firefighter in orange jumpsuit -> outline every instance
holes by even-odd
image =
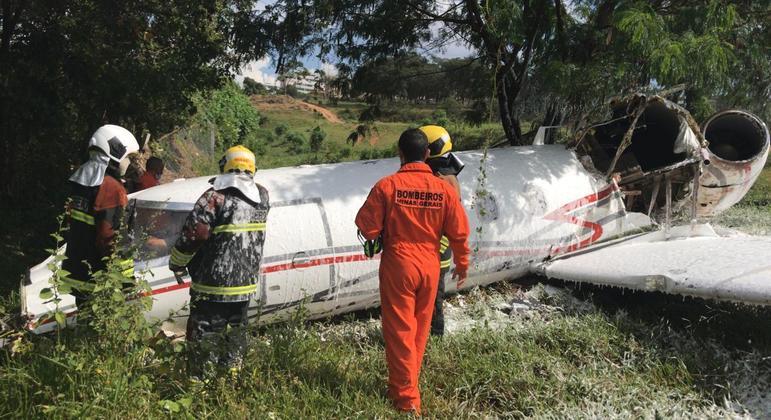
[[[382,313],[381,317],[389,376],[388,383],[388,395],[398,410],[420,412],[419,375],[433,312],[440,271],[438,255],[442,233],[448,238],[456,266],[455,273],[459,286],[465,281],[470,253],[467,243],[469,232],[468,221],[457,192],[451,185],[435,176],[425,161],[428,155],[428,142],[424,133],[416,128],[404,131],[399,140],[399,152],[402,164],[398,172],[382,179],[375,185],[356,217],[355,223],[366,240],[374,240],[382,235],[383,251],[379,273]]]

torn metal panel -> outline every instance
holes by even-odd
[[[654,214],[653,209],[665,209],[667,199],[671,200],[670,209],[680,209],[691,195],[694,169],[703,165],[703,150],[706,143],[696,123],[686,110],[674,103],[658,96],[633,95],[622,100],[612,103],[612,116],[609,121],[595,125],[580,133],[575,147],[584,162],[588,156],[593,168],[602,172],[604,179],[616,178],[623,192],[634,192],[634,194],[625,194],[628,198],[626,205],[627,211]],[[665,177],[671,181],[671,192],[663,196],[659,192],[659,180]]]

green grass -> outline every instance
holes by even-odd
[[[746,196],[739,203],[719,215],[714,219],[714,223],[727,227],[740,230],[746,233],[754,235],[771,235],[771,166],[767,166],[761,173],[758,179]]]
[[[724,398],[735,402],[741,378],[750,377],[766,382],[771,376],[771,364],[761,356],[769,347],[737,349],[721,341],[721,332],[663,322],[658,317],[667,315],[667,308],[654,315],[644,309],[621,310],[568,304],[569,294],[561,296],[562,302],[542,298],[538,308],[509,316],[498,312],[498,325],[486,324],[493,302],[519,293],[506,284],[449,300],[452,306],[465,300],[465,312],[479,321],[440,340],[429,341],[421,382],[424,413],[432,417],[584,417],[723,416],[731,412],[720,405]],[[273,416],[279,418],[395,417],[384,395],[386,372],[378,320],[349,318],[311,323],[294,322],[254,330],[245,369],[235,381],[223,376],[204,386],[189,384],[181,369],[184,356],[181,344],[160,340],[135,346],[119,355],[100,348],[100,338],[87,331],[65,333],[58,345],[54,337],[23,337],[0,354],[0,416],[27,417],[103,417],[117,412],[132,418],[162,417],[168,414],[221,418]],[[730,314],[711,313],[711,323],[717,316],[730,324]],[[748,331],[745,325],[743,333],[764,334],[762,325]],[[697,312],[689,315],[696,324],[704,314]]]

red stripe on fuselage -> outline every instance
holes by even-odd
[[[567,214],[572,211],[596,202],[607,197],[618,189],[617,184],[610,184],[607,188],[569,203],[547,214],[543,219],[565,222],[592,229],[592,235],[576,244],[572,244],[565,247],[552,249],[553,253],[571,252],[589,245],[601,237],[603,232],[602,226],[597,223],[584,220]],[[310,260],[304,264],[284,263],[265,266],[261,269],[261,274],[274,273],[299,268],[305,268],[324,265],[365,261],[370,259],[362,254],[323,257]],[[488,257],[494,257],[536,254],[543,252],[548,252],[550,248],[540,249],[502,249],[486,251],[477,255]],[[175,284],[152,290],[148,295],[158,295],[191,287],[189,281],[181,284]],[[31,330],[39,326],[54,322],[53,317],[41,323],[27,328]],[[74,311],[65,315],[69,317],[74,316],[78,311]],[[373,259],[379,259],[381,255],[376,255]]]
[[[619,190],[617,184],[613,183],[606,188],[598,192],[588,195],[570,203],[566,204],[544,216],[544,219],[549,220],[560,221],[584,227],[592,230],[591,236],[573,244],[563,247],[554,248],[552,251],[555,255],[562,252],[571,252],[586,247],[599,239],[603,233],[603,228],[600,224],[582,219],[568,214],[575,210],[597,202],[609,196],[610,194]]]

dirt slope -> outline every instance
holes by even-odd
[[[250,98],[253,105],[259,110],[279,111],[296,109],[311,112],[317,112],[324,118],[331,123],[342,124],[343,122],[335,113],[323,107],[316,105],[284,95],[273,95],[269,96],[255,95]]]

